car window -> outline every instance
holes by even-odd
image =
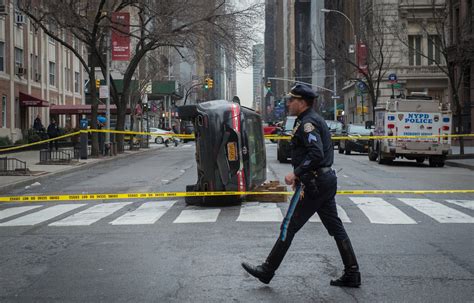
[[[355,134],[366,135],[370,135],[370,129],[366,129],[364,126],[360,125],[349,125],[348,129],[348,133]]]

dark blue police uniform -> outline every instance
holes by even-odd
[[[334,152],[330,132],[325,120],[310,107],[300,114],[295,121],[291,142],[292,156],[292,162],[294,173],[297,178],[295,192],[281,227],[280,235],[272,250],[264,263],[258,266],[253,266],[247,263],[242,263],[244,269],[264,283],[269,283],[282,261],[295,235],[313,215],[317,212],[328,233],[335,238],[340,253],[345,267],[343,276],[335,280],[331,280],[331,285],[357,287],[361,284],[358,264],[348,236],[337,213],[335,198],[337,187],[337,178],[332,166],[334,159]],[[290,96],[303,99],[311,106],[316,95],[310,87],[302,84],[297,84],[290,90]]]

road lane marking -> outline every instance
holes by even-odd
[[[42,205],[39,205],[35,206],[25,206],[9,208],[4,210],[0,211],[0,220],[23,213],[36,208],[42,207]]]
[[[391,204],[385,201],[381,198],[373,197],[350,197],[350,198],[368,218],[371,223],[382,224],[417,224],[416,221],[411,218],[404,213],[399,209]]]
[[[347,223],[351,223],[351,221],[344,209],[341,206],[337,205],[336,204],[337,208],[338,215],[342,222]],[[321,220],[318,214],[316,212],[309,220],[309,222],[321,222]]]
[[[458,205],[459,206],[473,210],[474,210],[474,200],[446,200],[447,202]]]
[[[61,220],[48,224],[51,226],[87,226],[92,224],[112,214],[127,205],[131,204],[133,202],[121,202],[119,203],[104,203],[93,206],[80,212],[73,215],[67,217]]]
[[[268,203],[251,202],[247,203],[242,203],[239,216],[236,221],[243,222],[282,222],[283,217],[282,213],[275,203]]]
[[[219,209],[184,209],[180,214],[173,223],[205,223],[216,222],[216,221],[221,210]]]
[[[427,215],[440,223],[474,223],[474,218],[459,211],[451,208],[440,203],[432,201],[428,199],[401,198],[400,198],[397,198],[406,204]]]
[[[156,201],[152,202],[148,202],[144,203],[134,211],[122,215],[108,224],[115,225],[134,225],[149,224],[153,224],[161,218],[177,201]]]
[[[35,225],[47,221],[65,213],[83,206],[87,204],[64,204],[62,205],[56,205],[39,211],[28,215],[23,216],[13,220],[5,222],[0,224],[0,226],[24,226]]]

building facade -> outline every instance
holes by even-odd
[[[264,97],[265,92],[264,65],[264,44],[258,44],[253,46],[253,57],[252,61],[253,71],[253,100],[252,107],[260,112],[261,110],[262,101]]]
[[[472,0],[448,0],[448,49],[448,63],[453,65],[456,72],[456,78],[459,82],[459,86],[458,90],[459,94],[461,108],[462,122],[462,129],[456,129],[457,132],[469,133],[473,133],[474,128],[474,5]]]
[[[13,1],[5,0],[0,6],[0,95],[1,99],[0,136],[8,137],[13,141],[23,138],[27,131],[31,127],[36,116],[40,115],[44,127],[47,127],[50,121],[49,109],[50,105],[84,104],[84,82],[87,77],[79,61],[72,52],[49,37],[41,30],[34,27],[29,20],[16,9]],[[60,127],[73,128],[78,125],[77,117],[68,115],[57,117]],[[87,57],[87,53],[80,43],[65,32],[58,32],[64,37],[75,47],[77,51]]]

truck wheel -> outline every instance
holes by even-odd
[[[430,157],[429,160],[429,166],[432,167],[436,167],[437,165],[437,164],[436,160],[432,157]]]
[[[439,163],[438,161],[438,167],[444,167],[445,163],[444,159],[443,161],[442,159]]]
[[[418,164],[422,164],[423,163],[425,159],[423,158],[417,158],[416,161]]]

